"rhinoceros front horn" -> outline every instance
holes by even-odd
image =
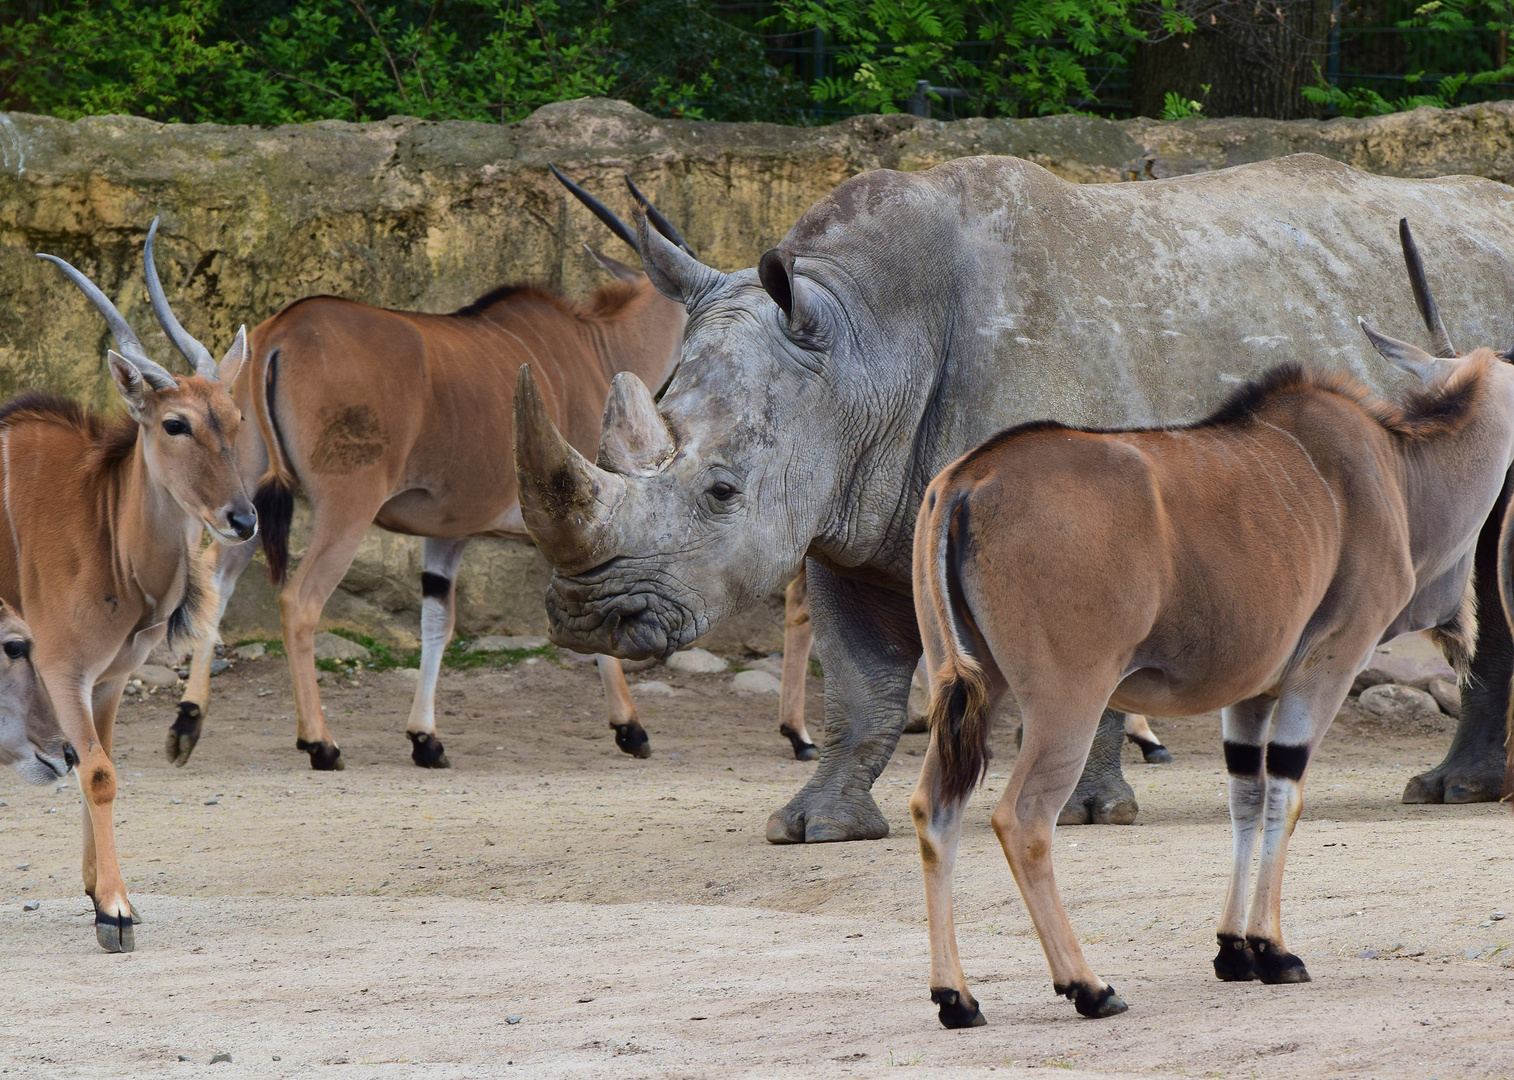
[[[613,379],[603,416],[602,431],[597,463],[601,467],[622,475],[649,476],[659,472],[673,456],[676,448],[672,434],[657,408],[649,389],[633,372],[621,372]]]
[[[560,570],[571,573],[584,570],[604,562],[614,554],[616,543],[614,511],[626,493],[625,479],[592,465],[563,438],[546,410],[528,364],[518,372],[514,401],[514,450],[521,510],[527,530],[546,558]]]

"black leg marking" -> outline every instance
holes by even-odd
[[[1217,935],[1220,950],[1214,960],[1214,969],[1216,977],[1222,981],[1233,982],[1253,981],[1257,978],[1253,955],[1241,935],[1221,933]]]
[[[939,1016],[941,1024],[948,1029],[957,1029],[982,1026],[986,1025],[986,1020],[975,1002],[969,1009],[962,1001],[960,993],[954,989],[931,988],[931,1001],[939,1006]]]
[[[1141,749],[1145,762],[1151,764],[1166,764],[1173,762],[1173,757],[1166,747],[1158,741],[1152,740],[1147,740],[1132,734],[1128,734],[1127,739]]]
[[[623,724],[612,724],[615,734],[616,745],[627,754],[640,759],[645,759],[651,756],[650,742],[645,730],[637,721],[633,720]]]
[[[1231,775],[1242,776],[1259,776],[1262,768],[1262,748],[1256,745],[1233,742],[1226,740],[1223,744],[1224,754],[1227,770]]]
[[[434,734],[422,732],[406,732],[412,743],[412,759],[416,765],[425,768],[443,769],[450,768],[450,762],[447,757],[442,743]]]
[[[802,739],[798,732],[786,724],[780,724],[779,732],[790,741],[796,760],[806,761],[818,758],[818,748],[811,742]]]
[[[452,585],[451,581],[445,577],[428,571],[423,573],[421,580],[423,598],[440,600],[445,601],[450,594]]]
[[[1301,958],[1281,948],[1278,944],[1259,937],[1247,937],[1247,943],[1253,955],[1257,977],[1265,984],[1310,983],[1311,979]]]
[[[345,760],[341,758],[339,748],[329,742],[310,742],[297,738],[296,748],[305,752],[310,756],[312,769],[319,771],[340,771],[345,769]]]
[[[1310,751],[1308,746],[1291,746],[1270,742],[1267,747],[1266,760],[1266,770],[1269,777],[1277,777],[1297,782],[1301,780],[1308,763]]]

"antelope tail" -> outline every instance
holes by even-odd
[[[277,586],[286,580],[288,569],[288,544],[298,480],[285,451],[274,410],[280,355],[279,349],[275,348],[260,357],[255,350],[250,374],[253,411],[260,435],[268,453],[269,466],[258,482],[253,501],[259,518],[262,547],[270,579]]]
[[[1514,628],[1514,498],[1510,498],[1506,507],[1499,535],[1497,569],[1498,584],[1504,614],[1510,625]],[[1514,795],[1514,681],[1511,681],[1510,700],[1506,714],[1506,735],[1505,744],[1506,766],[1501,800],[1508,802]],[[1489,612],[1488,617],[1496,617],[1493,612]]]
[[[971,653],[972,621],[962,588],[961,565],[969,524],[967,494],[955,492],[948,501],[949,488],[943,488],[931,511],[928,524],[925,580],[928,590],[928,601],[938,627],[944,655],[939,667],[931,673],[932,695],[928,718],[941,768],[940,797],[949,804],[964,801],[986,774],[990,725],[987,678],[981,665]]]

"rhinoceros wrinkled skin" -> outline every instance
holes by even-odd
[[[1037,417],[1100,427],[1191,421],[1217,406],[1237,384],[1286,360],[1339,367],[1392,395],[1407,382],[1376,356],[1356,325],[1358,315],[1387,332],[1426,343],[1398,243],[1398,219],[1409,218],[1452,339],[1461,349],[1514,341],[1514,188],[1471,177],[1411,180],[1376,177],[1314,155],[1301,155],[1207,174],[1123,185],[1076,186],[1015,158],[964,158],[921,173],[869,172],[849,180],[810,208],[756,270],[720,275],[642,227],[643,259],[655,285],[690,309],[680,367],[656,411],[636,414],[665,431],[605,433],[607,447],[633,439],[677,447],[652,466],[611,470],[545,453],[556,433],[517,410],[516,438],[524,517],[555,569],[546,601],[555,642],[575,649],[628,657],[665,656],[774,590],[807,554],[816,646],[826,675],[825,736],[815,776],[768,824],[775,843],[880,838],[889,828],[869,792],[899,738],[919,643],[910,593],[912,534],[919,499],[936,472],[998,429]],[[1510,646],[1503,620],[1485,620],[1477,672],[1482,690],[1440,772],[1411,781],[1454,797],[1497,797]],[[548,512],[578,483],[583,541],[573,542]],[[643,388],[620,386],[611,396],[647,401]],[[1500,611],[1492,574],[1482,611]]]

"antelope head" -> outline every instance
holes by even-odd
[[[50,697],[32,662],[32,638],[28,627],[11,607],[0,601],[0,765],[11,763],[28,782],[39,784],[64,776],[76,759],[73,750],[65,743]]]
[[[139,443],[150,479],[167,491],[182,510],[224,544],[249,541],[257,532],[257,517],[237,465],[236,438],[243,417],[228,391],[248,354],[247,332],[243,326],[218,365],[204,346],[185,331],[170,308],[155,269],[153,248],[158,221],[155,217],[147,237],[144,256],[146,282],[154,314],[173,346],[190,362],[195,374],[179,378],[148,357],[138,337],[112,302],[85,275],[60,258],[40,253],[38,257],[54,262],[80,288],[107,322],[119,349],[107,353],[112,376],[129,413],[139,426]]]

